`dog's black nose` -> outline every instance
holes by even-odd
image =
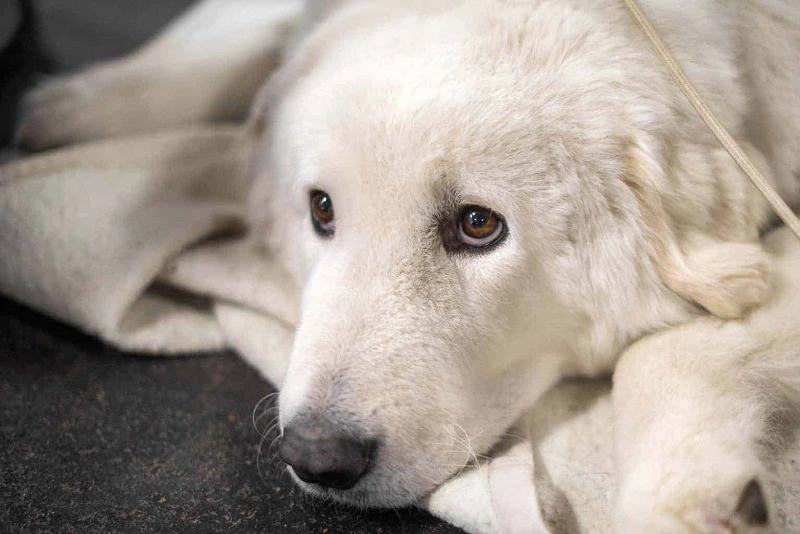
[[[357,483],[367,470],[375,444],[375,440],[361,440],[340,434],[327,428],[324,424],[305,423],[287,426],[284,431],[279,453],[282,459],[291,466],[297,476],[305,482],[341,490],[351,489]]]

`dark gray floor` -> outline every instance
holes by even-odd
[[[454,529],[417,510],[377,513],[352,512],[311,501],[298,493],[280,467],[267,459],[257,466],[260,438],[251,421],[253,407],[271,388],[231,353],[176,359],[158,359],[125,354],[0,297],[0,532],[58,532],[73,533],[157,532],[378,533],[457,533]],[[139,43],[190,2],[183,0],[40,0],[35,3],[40,15],[43,49],[55,70],[60,71],[123,52]],[[49,68],[28,37],[18,42],[13,56],[0,55],[0,90],[6,104],[19,96],[19,88],[30,81],[31,73]],[[14,120],[8,110],[1,110],[0,124]]]
[[[0,522],[1,532],[52,532],[79,533],[150,532],[383,533],[458,533],[421,511],[366,513],[342,510],[310,500],[298,492],[278,465],[266,458],[257,465],[260,436],[251,423],[253,407],[271,389],[232,353],[180,359],[125,355],[75,331],[6,300],[0,299]],[[263,429],[271,413],[258,424]]]

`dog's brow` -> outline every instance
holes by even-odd
[[[443,186],[452,188],[455,184],[455,179],[457,175],[456,165],[448,159],[442,156],[435,156],[424,163],[424,174],[430,183],[435,186]]]
[[[318,186],[320,173],[317,168],[312,172],[299,172],[294,183],[294,187],[298,190],[307,190]]]
[[[423,172],[437,207],[437,211],[447,211],[457,204],[459,196],[457,185],[458,172],[455,164],[451,161],[444,157],[439,156],[430,159],[424,165]]]

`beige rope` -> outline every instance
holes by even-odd
[[[755,186],[772,206],[778,215],[800,240],[800,221],[790,208],[770,185],[737,143],[724,128],[714,114],[705,104],[697,91],[666,47],[654,28],[635,0],[622,0],[626,6],[644,34],[648,37],[658,56],[665,65],[684,94],[724,147]]]

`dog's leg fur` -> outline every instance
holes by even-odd
[[[621,533],[728,533],[735,522],[759,525],[766,522],[766,506],[761,485],[761,500],[749,516],[737,517],[736,511],[743,492],[753,480],[758,485],[762,469],[756,451],[756,442],[765,429],[763,408],[746,385],[739,368],[743,351],[721,342],[727,328],[708,322],[692,326],[693,334],[681,328],[649,340],[628,353],[618,366],[615,379],[616,459],[620,474],[617,530]],[[704,336],[698,347],[680,341],[697,333]]]
[[[139,50],[119,60],[103,63],[72,75],[46,82],[27,95],[17,133],[17,143],[26,150],[40,150],[91,139],[148,132],[161,128],[204,122],[241,120],[245,118],[255,94],[271,71],[277,66],[281,48],[303,9],[302,0],[204,0]]]
[[[725,322],[705,317],[680,327],[652,335],[625,351],[616,369],[614,383],[617,464],[619,472],[619,498],[615,525],[619,533],[721,533],[762,532],[769,528],[769,509],[764,467],[759,458],[759,448],[769,437],[769,420],[788,402],[797,402],[800,380],[800,335],[795,324],[800,312],[800,253],[778,260],[778,289],[776,298],[743,322]],[[786,240],[793,237],[784,231]]]

